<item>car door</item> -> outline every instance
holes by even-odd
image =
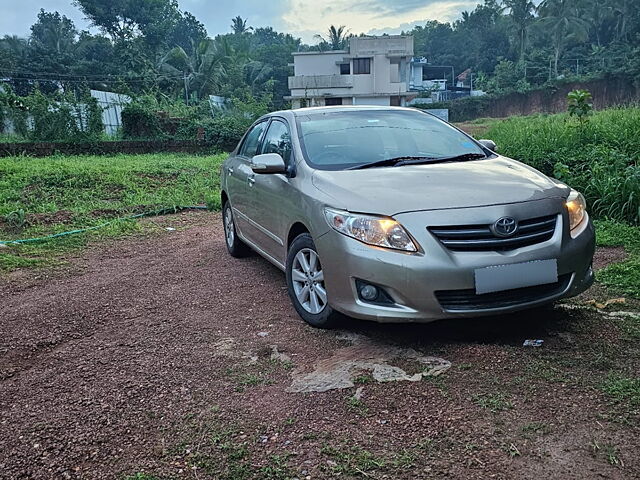
[[[252,214],[251,221],[256,226],[260,244],[264,252],[283,264],[286,251],[285,241],[289,224],[287,213],[291,211],[288,205],[292,197],[290,190],[292,188],[288,177],[284,174],[253,174],[254,181],[249,183],[251,210]],[[276,117],[271,122],[262,142],[260,153],[277,153],[282,156],[289,171],[292,160],[292,148],[290,130],[286,120]]]
[[[250,211],[252,206],[250,202],[249,181],[253,182],[253,173],[251,169],[251,160],[258,152],[263,137],[269,122],[267,119],[253,126],[247,134],[236,156],[228,160],[226,168],[228,194],[233,210],[236,227],[241,235],[252,243],[256,239],[255,228],[250,224],[249,217],[252,215]]]

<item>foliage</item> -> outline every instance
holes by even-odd
[[[595,112],[588,123],[580,130],[574,129],[567,114],[516,117],[494,122],[484,136],[495,141],[501,153],[524,162],[550,175],[560,175],[560,179],[581,191],[587,199],[590,211],[598,218],[608,218],[640,224],[640,169],[637,154],[640,149],[640,139],[636,134],[640,126],[640,107],[618,108]]]
[[[340,50],[345,49],[348,45],[348,41],[351,35],[349,35],[349,30],[343,25],[337,27],[332,25],[328,28],[326,36],[318,34],[313,37],[321,41],[319,42],[318,49],[322,51],[327,50]]]
[[[160,100],[154,95],[144,95],[136,98],[122,110],[123,128],[123,137],[129,139],[161,139],[165,138],[192,139],[198,138],[199,132],[204,132],[204,140],[211,143],[220,150],[227,151],[232,150],[250,125],[259,117],[269,112],[270,96],[265,94],[260,100],[245,92],[243,98],[233,98],[223,110],[213,110],[207,101],[188,106],[179,101],[171,101],[165,98]]]
[[[17,96],[10,91],[0,92],[0,119],[3,124],[6,119],[12,123],[16,132],[20,137],[33,141],[57,141],[76,142],[97,140],[101,138],[103,129],[102,118],[102,111],[96,100],[86,92],[81,92],[78,96],[58,93],[53,95],[45,95],[37,88],[26,97]]]
[[[622,293],[640,298],[640,227],[625,224],[608,220],[596,221],[597,233],[597,245],[610,247],[623,246],[628,256],[624,262],[609,265],[597,273],[597,279],[604,284]],[[640,326],[630,329],[638,332]]]
[[[44,158],[0,158],[0,171],[4,172],[0,180],[0,239],[29,238],[96,225],[113,218],[175,205],[215,204],[219,196],[219,168],[225,155],[197,156],[178,154],[151,154],[146,155],[86,156],[64,156]],[[62,241],[25,245],[0,251],[0,270],[14,268],[33,261],[44,260],[61,249],[82,246],[86,241],[86,235],[66,238]],[[136,229],[135,222],[116,223],[107,230],[100,230],[90,235],[115,235]],[[15,218],[15,222],[7,222],[8,217]]]
[[[569,116],[576,117],[583,127],[589,116],[593,111],[592,96],[589,91],[581,89],[576,89],[576,90],[569,92],[567,96],[568,100],[568,104],[567,104]]]

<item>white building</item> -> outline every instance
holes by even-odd
[[[284,98],[290,100],[294,109],[306,106],[345,105],[384,105],[403,106],[417,95],[417,92],[411,92],[409,86],[411,75],[411,61],[413,54],[413,36],[383,36],[379,37],[354,37],[350,39],[348,50],[317,52],[294,52],[294,76],[289,77],[290,96]]]

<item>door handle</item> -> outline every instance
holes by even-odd
[[[252,175],[251,177],[248,177],[248,182],[249,186],[253,186],[255,183],[255,179]]]
[[[229,175],[232,175],[234,170],[233,167],[227,167],[227,171]]]

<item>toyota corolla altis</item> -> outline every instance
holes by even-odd
[[[252,249],[285,271],[289,295],[298,314],[312,326],[330,327],[343,315],[382,322],[421,321],[505,313],[547,304],[585,291],[593,282],[594,231],[582,194],[524,164],[495,153],[496,146],[489,140],[478,141],[430,114],[407,108],[354,106],[313,108],[276,112],[262,117],[251,127],[223,165],[221,181],[224,231],[229,254],[240,258]]]

